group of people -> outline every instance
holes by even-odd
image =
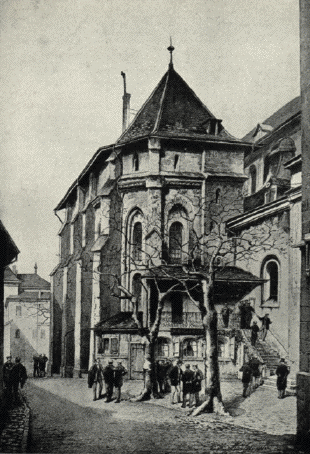
[[[19,403],[19,387],[22,389],[27,379],[27,374],[25,366],[23,366],[19,357],[15,357],[15,362],[12,361],[12,356],[7,356],[6,361],[3,366],[3,375],[4,389],[8,399],[17,404]]]
[[[261,382],[261,372],[260,368],[262,364],[256,357],[251,357],[250,360],[243,365],[240,370],[242,373],[243,393],[243,397],[248,397],[252,390],[259,386]],[[277,380],[278,398],[284,398],[287,385],[287,378],[290,372],[289,368],[286,364],[283,357],[276,369]]]
[[[173,366],[168,372],[168,376],[170,380],[171,388],[171,404],[181,403],[181,391],[183,395],[182,406],[184,409],[188,398],[190,408],[193,404],[193,399],[195,399],[195,405],[199,407],[199,394],[201,390],[201,385],[203,378],[203,373],[199,370],[197,365],[194,365],[192,370],[189,364],[186,364],[185,371],[182,370],[182,366],[183,362],[181,360],[177,360]]]
[[[101,399],[103,396],[102,392],[103,390],[103,383],[105,383],[105,390],[106,402],[111,402],[112,400],[114,389],[115,387],[116,393],[116,398],[115,402],[118,403],[121,401],[121,389],[123,385],[124,377],[127,371],[120,360],[115,367],[112,360],[109,361],[106,367],[102,366],[100,359],[95,359],[93,365],[88,373],[88,387],[93,389],[93,400]]]
[[[33,356],[33,362],[34,366],[33,373],[33,377],[45,377],[46,373],[46,364],[48,360],[47,356],[45,354],[41,354],[37,356]]]

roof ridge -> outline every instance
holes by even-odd
[[[167,75],[165,85],[160,102],[160,105],[157,116],[154,126],[153,131],[152,129],[151,134],[155,133],[159,126],[162,115],[163,109],[164,100],[166,93],[169,79],[170,73],[173,69],[174,71],[173,67],[169,67],[168,71],[164,74]]]

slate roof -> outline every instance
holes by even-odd
[[[20,280],[21,282],[20,287],[22,290],[27,289],[33,289],[50,290],[50,283],[44,279],[39,276],[38,274],[34,273],[30,274],[17,274],[17,276]]]
[[[208,134],[206,131],[208,120],[216,118],[197,96],[194,92],[182,78],[174,69],[172,65],[169,65],[169,69],[162,78],[157,86],[136,115],[133,121],[117,141],[118,145],[145,137],[151,136],[195,139],[234,142],[241,142],[229,134],[221,124],[220,130],[218,135]]]
[[[292,117],[297,114],[301,111],[301,100],[300,95],[283,106],[269,117],[261,123],[271,126],[273,130],[277,128],[288,120]],[[253,142],[253,134],[255,133],[257,126],[255,126],[251,131],[244,136],[242,140],[249,142]]]
[[[14,283],[18,284],[20,281],[17,277],[9,267],[6,267],[4,271],[4,282],[7,283]]]
[[[11,301],[18,301],[29,302],[45,300],[50,300],[51,296],[50,292],[41,292],[41,296],[39,298],[39,292],[37,291],[32,292],[30,291],[25,292],[25,291],[17,295],[12,295],[7,297],[6,302]]]

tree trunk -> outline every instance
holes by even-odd
[[[136,402],[148,400],[152,397],[157,398],[159,397],[157,385],[156,375],[155,354],[155,343],[158,335],[151,334],[148,344],[146,345],[144,359],[145,363],[148,359],[150,362],[150,370],[144,370],[144,387],[140,395],[132,399],[132,401]]]
[[[208,282],[204,279],[202,283],[203,291],[203,302],[200,306],[201,309],[207,349],[206,362],[207,368],[206,387],[205,391],[206,395],[206,401],[192,412],[192,416],[196,416],[203,412],[222,414],[226,414],[223,405],[220,384],[220,377],[218,359],[217,320],[217,312],[215,309],[213,297],[213,281]]]

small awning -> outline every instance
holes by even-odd
[[[132,312],[120,312],[105,320],[101,321],[95,325],[94,330],[97,335],[103,334],[116,333],[131,333],[133,334],[138,332],[138,327],[132,316]]]

